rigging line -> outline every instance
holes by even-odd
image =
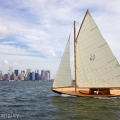
[[[70,31],[70,37],[72,32],[74,25],[73,23]]]
[[[85,13],[81,15],[81,16],[76,19],[76,22],[80,23],[77,21],[84,16],[86,12]]]

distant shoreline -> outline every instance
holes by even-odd
[[[0,80],[0,82],[4,81],[5,82],[54,82],[52,81],[48,81],[36,80]]]

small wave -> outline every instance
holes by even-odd
[[[95,97],[93,98],[104,99],[116,99],[118,97]]]
[[[74,96],[66,94],[61,94],[62,97],[77,97],[75,96]]]

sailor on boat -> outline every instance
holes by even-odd
[[[94,94],[99,94],[99,89],[98,89],[94,91]]]

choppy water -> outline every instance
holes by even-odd
[[[120,98],[102,98],[104,99],[98,98],[94,98],[74,97],[70,96],[62,95],[61,96],[57,94],[52,92],[51,89],[52,83],[50,82],[0,82],[0,119],[3,120],[120,120]]]

